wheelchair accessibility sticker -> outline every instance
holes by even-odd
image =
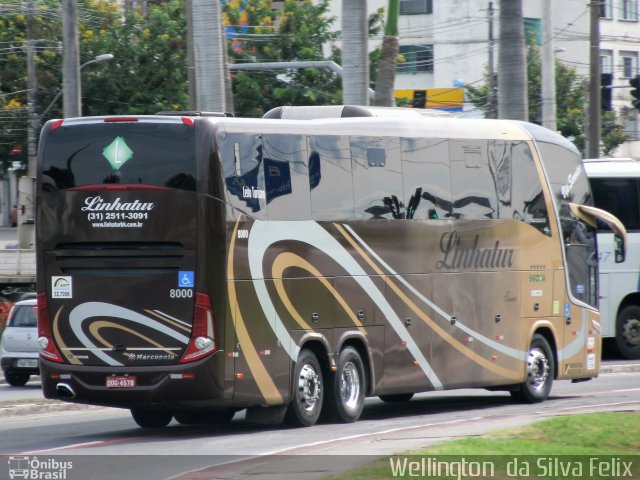
[[[178,271],[178,288],[194,288],[194,271]]]

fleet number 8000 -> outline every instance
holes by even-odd
[[[169,294],[170,298],[174,299],[175,298],[192,298],[193,296],[193,289],[189,288],[178,288],[176,289],[170,289],[170,293]]]

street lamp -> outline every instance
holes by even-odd
[[[80,65],[79,69],[81,70],[85,67],[91,64],[112,60],[114,57],[114,55],[110,53],[106,53],[98,55],[94,58]],[[63,92],[61,88],[51,102],[40,116],[40,118],[44,118],[45,116],[53,106],[59,99]]]

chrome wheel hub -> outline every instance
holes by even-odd
[[[549,376],[550,368],[549,360],[543,351],[538,348],[534,348],[528,353],[527,368],[527,373],[528,375],[527,382],[532,389],[536,391],[539,391],[543,389]]]
[[[315,409],[320,397],[320,384],[319,377],[313,366],[307,364],[302,367],[298,380],[298,394],[304,410],[308,412],[312,411]]]
[[[354,363],[348,362],[344,366],[340,380],[340,394],[344,406],[348,408],[356,408],[360,394],[360,382],[358,369]]]

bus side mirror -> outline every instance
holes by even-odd
[[[607,211],[594,207],[570,203],[569,206],[573,214],[590,225],[596,228],[598,220],[605,222],[610,227],[614,234],[614,259],[615,263],[621,263],[625,261],[626,257],[627,231],[621,221],[616,217]]]

